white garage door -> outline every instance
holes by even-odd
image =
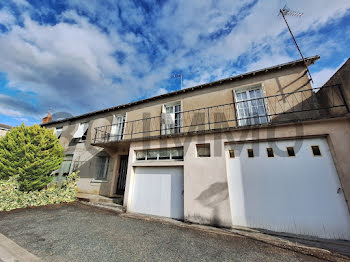
[[[350,239],[350,218],[338,177],[326,139],[322,138],[311,139],[265,142],[246,144],[234,144],[227,146],[226,157],[232,221],[233,225],[266,229],[280,232],[284,232],[336,239]],[[288,156],[287,146],[289,150],[290,156]],[[268,158],[267,150],[271,154]]]
[[[131,202],[129,207],[129,211],[133,212],[180,219],[184,219],[184,201],[183,192],[184,186],[183,167],[136,167],[134,173],[133,186],[131,194]]]

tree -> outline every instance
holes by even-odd
[[[0,179],[8,179],[9,177],[16,176],[20,186],[20,190],[27,191],[40,190],[53,180],[54,176],[52,172],[60,167],[64,157],[62,144],[60,146],[58,139],[52,130],[41,127],[38,125],[28,126],[22,125],[14,128],[3,137],[0,140]]]

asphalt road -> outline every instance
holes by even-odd
[[[0,232],[30,252],[46,261],[55,261],[59,262],[72,261],[96,261],[100,262],[123,261],[252,261],[323,261],[314,257],[300,254],[293,251],[280,248],[251,239],[237,236],[229,236],[192,230],[158,222],[134,219],[120,216],[116,213],[77,203],[73,204],[24,209],[7,212],[0,212]]]

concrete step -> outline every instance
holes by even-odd
[[[126,211],[126,209],[121,205],[120,205],[113,203],[100,203],[92,202],[82,201],[80,202],[86,205],[94,206],[105,209],[118,212],[121,213],[125,213]]]
[[[122,205],[123,203],[123,198],[122,196],[112,197],[107,197],[98,195],[82,193],[79,192],[77,195],[77,198],[82,201],[88,202],[105,204],[107,203],[111,204],[115,204]]]

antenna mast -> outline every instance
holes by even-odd
[[[282,8],[284,9],[280,9],[280,12],[285,22],[290,33],[298,51],[301,56],[302,59],[306,68],[308,74],[312,83],[313,83],[313,80],[310,72],[308,68],[308,66],[302,53],[292,32],[286,19],[285,16],[288,15],[300,17],[303,13],[295,11],[290,10],[286,5]]]

